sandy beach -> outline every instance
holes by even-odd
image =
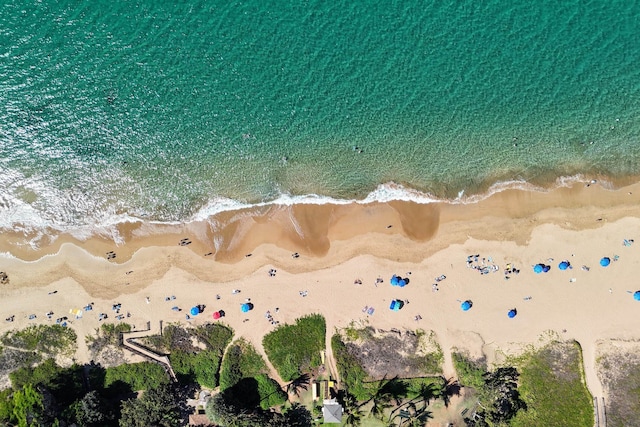
[[[504,190],[474,204],[441,204],[421,205],[403,201],[369,204],[276,206],[220,214],[210,221],[179,226],[125,225],[117,229],[124,242],[117,245],[107,237],[79,241],[64,234],[35,250],[19,243],[25,237],[6,233],[0,244],[0,270],[8,274],[10,283],[0,286],[0,333],[34,323],[53,322],[57,317],[68,316],[79,337],[76,361],[88,362],[90,357],[83,339],[100,325],[98,314],[106,313],[109,321],[117,321],[111,305],[121,303],[121,314],[131,313],[123,320],[139,329],[165,322],[212,323],[212,312],[222,309],[227,314],[222,320],[262,352],[261,337],[275,327],[264,317],[267,310],[282,324],[311,312],[325,315],[329,334],[356,321],[384,329],[399,328],[433,330],[445,354],[444,375],[455,376],[449,352],[456,347],[495,360],[502,354],[514,353],[548,335],[577,340],[582,346],[588,387],[594,396],[604,396],[595,370],[596,343],[609,339],[639,340],[638,302],[630,294],[638,288],[637,273],[640,268],[640,184],[614,189],[580,183],[550,191]],[[411,279],[404,289],[388,284],[393,273]],[[73,320],[68,311],[91,303],[94,309]],[[205,312],[187,321],[185,315],[193,305],[205,304]],[[552,266],[548,273],[534,274],[532,267],[539,262]],[[393,298],[407,302],[398,313],[388,309]],[[239,306],[249,299],[255,309],[243,314]],[[604,255],[613,261],[606,269],[598,264]],[[469,299],[474,305],[464,313],[459,304]],[[572,267],[560,272],[557,265],[565,259]],[[508,264],[521,272],[504,274]],[[509,319],[506,312],[517,308],[517,317]],[[15,322],[3,321],[13,314]],[[370,316],[364,308],[376,309]],[[53,311],[52,321],[44,315]],[[107,259],[111,250],[117,257]],[[488,266],[487,275],[479,271]]]

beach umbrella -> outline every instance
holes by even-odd
[[[241,306],[241,311],[245,313],[251,310],[251,305],[247,303],[243,303]]]
[[[559,263],[558,268],[561,270],[566,270],[570,265],[571,264],[567,261],[563,261]]]
[[[464,311],[468,311],[472,306],[472,305],[471,301],[467,300],[461,303],[461,309]]]
[[[405,279],[400,279],[398,282],[398,286],[401,287],[402,287],[406,286],[407,282]]]
[[[550,271],[551,267],[548,265],[544,265],[543,268],[543,272],[546,273],[549,271]]]
[[[199,314],[200,312],[199,308],[195,306],[190,309],[190,314],[193,316],[195,316]]]
[[[603,267],[607,267],[609,265],[611,261],[609,257],[603,257],[600,261],[600,265]]]
[[[638,301],[640,301],[640,291],[636,291],[633,295],[634,299]]]
[[[514,318],[517,314],[517,310],[515,309],[511,309],[508,313],[508,317],[510,318]]]
[[[222,316],[220,312],[218,311],[217,311],[213,313],[213,318],[216,319],[216,320],[221,318]]]
[[[537,264],[533,267],[533,271],[537,274],[542,273],[544,268],[544,265],[542,264]]]
[[[393,275],[390,281],[390,284],[393,286],[398,286],[400,278],[398,276],[394,275]]]

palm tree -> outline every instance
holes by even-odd
[[[361,408],[357,403],[355,399],[352,395],[346,394],[344,402],[345,406],[344,407],[346,415],[344,422],[346,426],[352,426],[356,427],[361,425],[363,414]]]
[[[433,417],[432,412],[428,410],[426,405],[418,410],[415,404],[410,403],[408,409],[411,409],[408,411],[410,416],[406,420],[402,420],[399,426],[417,427],[421,427],[425,425],[428,419],[432,419]]]
[[[362,421],[362,413],[359,411],[355,412],[347,412],[346,416],[344,420],[344,425],[346,426],[350,426],[357,427],[361,425]]]
[[[382,395],[378,395],[372,399],[372,406],[370,410],[369,415],[382,421],[384,417],[384,411],[392,406],[389,403],[392,395],[384,394]]]
[[[288,395],[292,393],[299,397],[302,390],[307,390],[310,383],[310,376],[305,373],[296,378],[285,386],[285,391]]]
[[[444,376],[439,379],[441,380],[439,390],[436,391],[437,396],[441,398],[445,406],[448,407],[450,403],[450,398],[454,395],[460,395],[460,386],[458,381],[452,378],[446,379]]]

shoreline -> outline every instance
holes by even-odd
[[[328,334],[353,322],[388,330],[392,328],[433,330],[446,355],[453,348],[467,349],[475,354],[493,354],[490,359],[539,341],[545,334],[578,341],[583,349],[587,383],[595,397],[604,393],[595,373],[596,342],[608,339],[640,339],[635,324],[637,304],[627,292],[636,290],[636,273],[640,265],[640,236],[633,233],[640,228],[640,183],[611,191],[599,185],[562,187],[546,193],[507,189],[473,205],[423,205],[401,201],[364,205],[298,205],[253,212],[233,212],[216,218],[220,225],[216,255],[204,256],[215,248],[209,224],[155,228],[152,233],[142,227],[129,229],[124,246],[98,238],[80,242],[57,240],[54,252],[30,261],[9,257],[0,258],[0,271],[7,272],[10,282],[0,287],[3,300],[2,319],[15,314],[15,322],[0,322],[0,333],[35,323],[47,323],[44,313],[53,310],[55,318],[95,301],[95,309],[70,325],[78,332],[78,361],[91,361],[83,338],[99,328],[98,314],[105,311],[114,322],[111,305],[119,302],[132,316],[123,321],[139,326],[151,322],[186,322],[185,315],[193,305],[204,304],[206,312],[188,321],[195,324],[212,321],[211,313],[222,308],[228,315],[222,320],[262,352],[262,337],[273,328],[263,317],[264,311],[280,308],[276,320],[286,324],[314,311],[326,316]],[[498,267],[498,274],[480,275],[466,264],[468,254],[482,254]],[[403,290],[388,285],[392,273],[411,277],[411,283]],[[530,265],[546,261],[553,267],[548,275],[534,275]],[[398,297],[412,302],[398,313],[388,310],[389,302]],[[597,261],[603,256],[621,256],[608,270],[600,268]],[[238,305],[249,297],[256,308],[248,314],[240,313]],[[510,263],[522,272],[506,281],[503,272]],[[557,262],[567,258],[575,268],[569,272],[558,271]],[[461,316],[460,300],[472,299],[472,311]],[[436,293],[432,288],[435,277],[447,275]],[[506,312],[513,307],[519,309],[516,319],[507,319]],[[445,374],[452,374],[450,356],[445,357]],[[636,246],[623,247],[623,239],[638,239]],[[375,315],[368,315],[361,309],[375,306]],[[104,254],[114,250],[118,256],[110,261]],[[192,243],[181,247],[180,240],[188,237]],[[590,265],[591,272],[582,271],[580,265]],[[171,311],[171,305],[178,305],[182,312]],[[176,296],[175,302],[166,302],[167,296]],[[35,320],[27,319],[30,313],[38,314]],[[276,269],[275,278],[267,272]]]
[[[497,183],[485,194],[465,196],[467,201],[422,199],[403,187],[399,187],[403,195],[396,193],[387,198],[369,195],[365,200],[339,201],[330,199],[326,202],[318,203],[288,201],[283,204],[276,201],[232,209],[226,209],[209,216],[196,215],[197,219],[182,223],[147,222],[142,220],[127,221],[108,227],[98,227],[89,234],[85,231],[31,230],[19,224],[16,231],[0,230],[0,258],[33,261],[58,253],[65,243],[75,245],[100,258],[116,247],[118,255],[112,262],[120,264],[129,260],[141,248],[159,246],[172,246],[184,238],[189,238],[189,248],[196,253],[206,254],[220,262],[233,263],[263,244],[274,244],[285,249],[316,257],[326,256],[333,241],[348,240],[365,233],[398,234],[412,241],[423,242],[436,239],[440,227],[452,222],[475,222],[491,211],[491,216],[506,219],[518,219],[543,213],[542,221],[561,223],[561,219],[553,217],[551,209],[602,208],[640,203],[640,181],[630,177],[616,181],[602,181],[576,176],[558,178],[553,186],[544,188],[523,182]],[[589,226],[582,221],[576,228]],[[378,250],[373,255],[384,257]],[[514,236],[516,240],[522,241],[521,236]],[[616,213],[612,219],[621,217]]]

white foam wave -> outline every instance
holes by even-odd
[[[44,183],[14,174],[5,175],[0,184],[12,190],[3,193],[0,203],[0,229],[22,232],[31,236],[28,244],[36,248],[43,237],[47,236],[50,242],[53,237],[51,232],[65,232],[82,241],[97,235],[107,238],[117,244],[125,243],[118,231],[118,226],[127,223],[144,223],[160,225],[178,225],[186,223],[208,221],[215,231],[219,226],[213,217],[218,213],[236,211],[238,216],[252,215],[252,212],[240,212],[246,209],[275,206],[290,206],[298,204],[307,204],[320,205],[327,204],[344,205],[353,203],[364,204],[397,201],[408,201],[421,204],[440,203],[465,204],[476,203],[500,192],[511,189],[544,192],[549,190],[521,180],[498,182],[494,184],[484,193],[467,195],[464,189],[460,190],[455,199],[442,199],[430,194],[392,182],[381,184],[362,199],[339,199],[315,194],[301,195],[281,194],[273,200],[251,204],[224,197],[214,197],[191,217],[183,221],[159,221],[145,219],[146,215],[139,216],[129,213],[117,212],[116,207],[95,212],[93,216],[86,218],[87,224],[78,224],[71,218],[68,223],[60,219],[68,216],[44,211],[38,206],[26,202],[16,195],[17,181],[21,187],[37,194],[47,191],[49,200],[56,191],[46,187]],[[567,187],[591,180],[581,175],[559,177],[552,187]],[[88,201],[84,199],[82,211],[91,212]],[[70,195],[60,193],[59,197],[67,199]],[[296,223],[292,220],[292,225],[299,231]],[[598,183],[606,185],[607,181]],[[217,247],[221,242],[215,242]]]

